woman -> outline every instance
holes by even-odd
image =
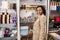
[[[33,30],[33,40],[46,40],[46,14],[45,16],[46,13],[45,8],[42,6],[38,6],[37,9],[38,18],[37,19],[34,23],[33,28],[34,32]]]

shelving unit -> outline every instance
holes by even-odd
[[[58,6],[60,6],[60,1],[58,0],[51,0],[50,3],[50,15],[49,16],[51,20],[54,20],[56,16],[60,16],[60,11],[59,13],[60,9],[59,11]],[[58,3],[58,1],[59,1],[59,2]],[[52,24],[53,24],[53,23],[52,22]]]
[[[49,11],[47,10],[47,0],[45,0],[42,2],[36,0],[36,2],[35,1],[32,1],[33,0],[27,1],[26,0],[21,2],[21,0],[20,0],[21,4],[20,4],[20,7],[21,5],[26,5],[26,7],[30,7],[31,5],[35,5],[38,6],[38,5],[46,6],[46,11]],[[10,24],[0,24],[1,25],[0,27],[5,28],[7,27],[7,28],[17,28],[17,27],[14,27],[15,25],[17,25],[17,24],[12,24],[11,22]],[[7,10],[8,13],[10,14],[12,14],[12,17],[14,16],[15,17],[16,16],[16,11],[12,9],[10,10],[10,9]],[[28,25],[28,26],[31,26],[29,28],[32,28],[33,29],[32,27],[33,27],[33,22],[30,23],[30,22],[28,22],[26,23],[24,22],[24,23],[20,23],[20,24],[23,24],[23,25]],[[18,38],[18,40],[20,40],[20,38],[18,38],[18,37],[20,37],[20,35],[19,32],[21,32],[19,31],[20,28],[19,27],[22,26],[22,25],[19,26],[19,23],[18,23],[18,26],[19,26],[18,28],[18,37],[17,38]],[[16,0],[6,0],[6,1],[9,1],[9,3],[16,3]],[[17,2],[17,8],[19,6],[19,2]],[[19,8],[17,9],[18,10],[17,13],[19,13]],[[0,10],[0,13],[2,13],[2,11]],[[30,38],[32,38],[29,34]],[[5,37],[4,40],[6,40]],[[17,0],[17,1],[19,1],[19,0]],[[22,13],[20,13],[21,15]],[[17,16],[19,16],[18,14]],[[19,21],[19,19],[17,19]],[[4,10],[5,13],[5,10]],[[1,2],[2,0],[0,2]],[[12,27],[12,26],[14,26]],[[23,10],[22,10],[23,11]],[[12,13],[13,12],[13,13]],[[48,12],[47,12],[48,13]],[[15,14],[15,15],[14,15]],[[19,17],[18,17],[19,18]],[[22,38],[23,39],[23,38]],[[2,40],[3,40],[3,39]]]
[[[9,28],[12,27],[10,28],[15,28],[13,27],[17,25],[15,23],[11,23],[9,24],[0,24],[0,28],[1,26],[2,28],[4,27],[7,28],[5,27]],[[16,17],[16,11],[12,9],[8,9],[7,12],[8,13],[12,16],[11,17],[12,20],[12,17]],[[5,12],[7,10],[0,9],[0,14],[1,16],[2,12]],[[11,14],[12,14],[13,15],[11,15]]]
[[[60,6],[60,0],[50,0],[50,8],[49,21],[49,32],[48,39],[51,40],[58,40],[56,39],[60,40],[60,28],[56,26],[53,26],[57,24],[55,24],[56,20],[55,22],[55,17],[59,16],[58,17],[60,16],[60,11],[59,13],[60,10],[58,10],[58,6]],[[58,25],[58,22],[57,23]]]
[[[47,3],[46,2],[42,2],[36,1],[37,2],[29,1],[31,2],[28,1],[24,2],[26,1],[20,3],[26,5],[46,5]],[[27,3],[28,3],[29,4],[27,4]]]
[[[0,28],[1,28],[0,30],[2,31],[5,32],[5,30],[1,30],[2,28],[3,29],[8,28],[10,29],[10,34],[13,36],[8,37],[4,37],[0,38],[2,40],[17,40],[17,32],[15,35],[13,31],[17,31],[17,23],[12,23],[12,21],[11,19],[9,25],[8,23],[6,24],[0,24]],[[12,17],[17,17],[16,10],[12,9],[3,9],[2,6],[1,4],[0,8],[0,16],[3,12],[6,13],[6,12],[10,15],[11,15],[10,19],[14,18]],[[16,0],[5,0],[7,1],[10,3],[15,4],[16,4]],[[1,3],[2,5],[2,0],[0,0],[0,5]],[[9,4],[9,5],[10,5],[11,4]],[[17,19],[16,18],[16,20],[17,20]],[[3,35],[4,35],[4,34],[3,33]],[[3,0],[3,1],[4,1],[4,0]]]
[[[15,28],[17,28],[15,26],[17,25],[12,23],[11,23],[9,24],[0,24],[0,27],[3,28],[12,28],[10,29]]]

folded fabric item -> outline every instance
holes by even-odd
[[[56,10],[56,6],[50,6],[50,10]]]
[[[28,34],[28,29],[22,29],[21,32],[21,36],[29,35]]]
[[[50,10],[60,10],[60,6],[50,6]]]
[[[58,6],[57,5],[56,10],[60,10],[60,6]]]
[[[21,27],[20,33],[21,31],[21,36],[25,36],[28,35],[28,26],[25,26]]]

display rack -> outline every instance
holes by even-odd
[[[2,38],[0,38],[1,40],[17,40],[17,33],[15,34],[12,31],[16,30],[17,31],[17,23],[12,23],[12,20],[10,20],[11,22],[10,23],[4,23],[2,24],[2,23],[0,23],[0,28],[1,28],[0,30],[2,31],[5,32],[5,30],[1,30],[1,29],[9,28],[11,32],[12,35],[13,35],[13,37],[10,36],[10,37],[2,37]],[[17,17],[16,15],[18,14],[16,14],[16,10],[13,9],[3,9],[3,8],[0,8],[0,16],[4,12],[4,13],[7,13],[11,15],[11,19],[14,17]],[[13,1],[13,0],[6,0],[6,1],[8,1],[9,3],[15,3],[16,4],[16,0]],[[2,0],[0,0],[0,2],[2,2]],[[4,2],[5,0],[3,0]],[[12,1],[12,2],[11,1]],[[2,6],[2,5],[1,5]],[[16,19],[17,20],[17,19]],[[16,36],[15,36],[16,35]]]
[[[0,12],[0,16],[3,12],[6,13],[7,13],[11,15],[11,18],[10,19],[12,19],[12,17],[16,17],[16,10],[12,9],[7,8],[9,9],[3,9],[1,4]],[[0,27],[4,28],[2,27],[8,27],[9,29],[10,25],[12,29],[14,25],[17,25],[14,23],[10,23],[8,24],[0,24],[1,26]],[[15,2],[15,5],[17,3],[15,1],[17,1],[15,0],[14,2],[11,2],[14,3]],[[12,20],[9,21],[11,22]],[[9,4],[7,4],[9,5],[11,4]],[[2,4],[2,1],[1,2]],[[10,2],[8,1],[10,3],[11,1]],[[9,7],[10,6],[8,6],[8,7]],[[7,1],[7,0],[6,0],[6,1]]]
[[[2,28],[4,27],[7,28],[5,27],[10,28],[11,27],[12,28],[17,25],[15,23],[11,23],[9,24],[0,24],[0,28],[1,26]],[[13,17],[13,16],[16,17],[16,11],[12,9],[8,9],[7,12]],[[1,13],[6,11],[5,10],[1,10],[0,8],[0,14],[3,14]],[[12,14],[13,15],[11,15],[11,14]]]
[[[58,40],[56,39],[60,40],[59,37],[60,39],[60,30],[59,25],[55,26],[56,25],[55,22],[56,24],[55,17],[59,16],[58,17],[60,16],[59,12],[60,14],[59,10],[60,11],[59,7],[60,9],[60,0],[50,0],[50,8],[49,21],[49,31],[47,32],[49,32],[48,36],[48,40]],[[58,22],[57,23],[58,25]],[[56,36],[57,36],[57,37],[56,38]]]

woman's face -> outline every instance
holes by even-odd
[[[43,12],[42,8],[40,7],[37,8],[37,13],[41,15]]]

